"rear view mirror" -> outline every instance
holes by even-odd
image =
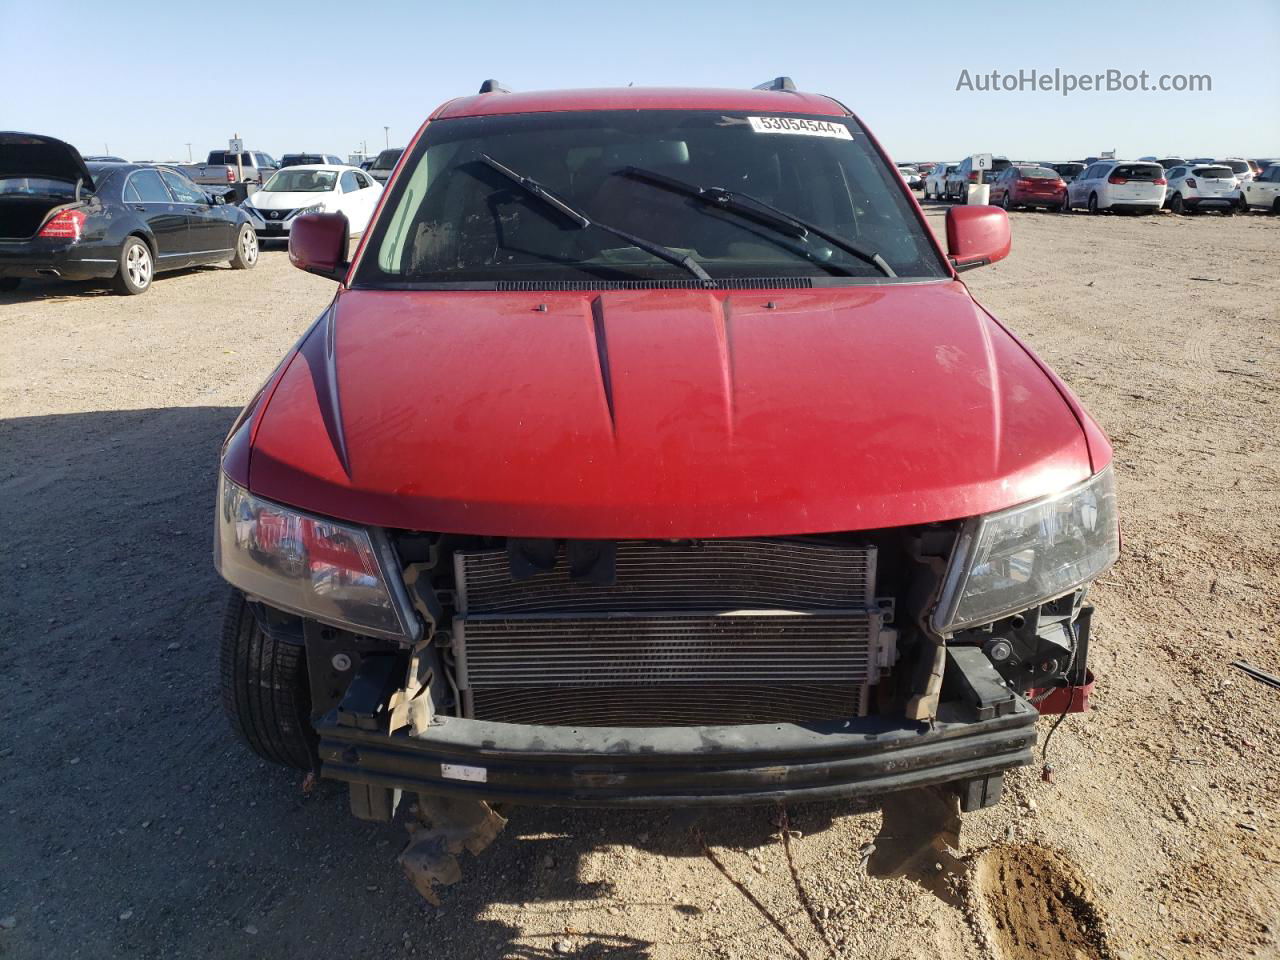
[[[347,252],[349,245],[349,227],[347,217],[341,213],[313,213],[298,217],[292,225],[289,238],[289,256],[292,264],[302,270],[340,282],[344,277],[350,264],[347,260]]]
[[[993,263],[1007,257],[1011,246],[1011,235],[1008,217],[1004,210],[993,206],[978,205],[949,208],[946,215],[946,233],[949,258],[955,270],[959,272]]]

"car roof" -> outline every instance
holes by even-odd
[[[292,171],[303,171],[307,170],[324,171],[334,171],[359,170],[359,168],[348,164],[333,164],[322,163],[318,164],[309,164],[295,165],[285,168]]]
[[[433,120],[463,117],[545,112],[608,110],[735,110],[758,111],[763,114],[797,113],[844,117],[849,115],[848,110],[830,97],[806,92],[740,89],[628,87],[614,88],[479,94],[455,99],[444,104],[431,115]]]

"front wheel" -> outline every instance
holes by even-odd
[[[1174,215],[1183,215],[1186,211],[1186,207],[1184,199],[1179,192],[1175,192],[1169,202],[1169,208]]]
[[[273,763],[308,771],[315,769],[317,762],[317,738],[310,720],[310,693],[304,646],[278,640],[263,630],[243,594],[233,590],[224,614],[220,656],[220,682],[223,707],[233,729],[255,754]]]
[[[1007,191],[1002,195],[1001,204],[1002,209],[1007,212],[1011,211],[1013,208],[1008,192]]]
[[[1091,193],[1087,202],[1087,210],[1090,215],[1096,215],[1100,212],[1098,204],[1098,199],[1096,193]]]
[[[123,295],[138,295],[147,291],[151,285],[154,272],[154,262],[150,248],[144,240],[136,236],[130,236],[124,244],[120,254],[117,273],[113,281],[114,290]]]
[[[241,228],[237,241],[234,255],[230,262],[233,269],[250,269],[255,266],[259,255],[259,246],[256,234],[251,224],[244,224]]]
[[[1070,213],[1071,211],[1070,199],[1068,194],[1064,194],[1064,196],[1058,207],[1058,213]]]

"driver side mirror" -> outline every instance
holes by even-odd
[[[1007,257],[1011,247],[1011,235],[1008,217],[1004,210],[994,206],[976,205],[949,208],[946,215],[946,233],[949,258],[955,270],[960,272],[993,263]]]
[[[349,245],[349,227],[347,217],[341,213],[315,213],[299,216],[292,225],[289,238],[289,257],[292,264],[300,269],[338,282],[342,281],[350,265],[347,256]]]

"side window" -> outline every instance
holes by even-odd
[[[360,188],[354,173],[351,171],[347,171],[342,174],[340,181],[342,192],[349,193],[359,190]]]
[[[357,171],[354,175],[361,189],[368,188],[372,185],[372,181],[363,173]]]
[[[191,203],[202,204],[207,203],[207,198],[199,189],[184,176],[172,170],[161,170],[160,174],[164,182],[169,188],[176,200],[181,203]]]
[[[141,203],[161,203],[168,204],[173,202],[158,173],[152,169],[138,171],[131,175],[127,189],[132,190]]]

